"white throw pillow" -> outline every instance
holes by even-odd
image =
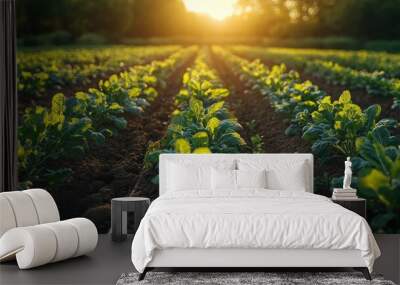
[[[238,170],[257,170],[266,169],[267,187],[269,189],[277,190],[298,191],[305,191],[308,189],[311,182],[308,180],[309,175],[308,171],[310,171],[308,165],[305,160],[297,161],[284,160],[278,161],[276,160],[272,162],[267,161],[263,160],[246,160],[242,159],[238,161]]]
[[[236,170],[236,174],[237,188],[267,188],[267,172],[264,168],[263,170]]]
[[[306,166],[304,162],[299,163],[295,163],[288,167],[283,169],[277,168],[268,170],[267,173],[268,189],[284,190],[295,191],[300,191],[305,192],[308,184],[307,179],[308,175],[306,175]]]
[[[236,170],[230,169],[222,169],[212,168],[211,174],[212,188],[214,191],[223,190],[227,190],[229,191],[236,190]]]
[[[187,167],[186,165],[173,163],[168,163],[168,170],[167,187],[168,191],[180,191],[191,190],[195,189],[198,190],[207,189],[211,189],[211,168],[207,166],[193,166]]]

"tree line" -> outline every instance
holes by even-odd
[[[224,36],[237,37],[260,37],[283,38],[336,36],[346,36],[364,39],[378,39],[389,40],[400,39],[400,0],[238,0],[237,13],[221,22],[212,19],[204,15],[197,14],[187,11],[182,0],[59,0],[55,1],[43,0],[17,0],[17,31],[20,38],[60,31],[64,31],[76,38],[88,33],[94,33],[102,36],[111,41],[117,41],[128,38],[173,37],[185,36],[190,37],[220,37]]]

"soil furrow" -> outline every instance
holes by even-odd
[[[306,153],[310,152],[310,145],[299,137],[294,136],[292,137],[285,135],[285,131],[289,124],[289,119],[283,115],[275,112],[268,99],[257,91],[250,90],[230,71],[222,60],[214,54],[212,54],[212,60],[214,65],[226,87],[230,89],[231,93],[227,100],[230,105],[233,112],[245,129],[243,134],[246,140],[249,141],[249,127],[254,130],[254,134],[260,134],[263,138],[265,153],[292,153],[297,152],[302,153]]]
[[[169,76],[167,88],[159,91],[159,95],[144,112],[141,116],[127,115],[127,127],[114,136],[106,140],[105,145],[92,146],[83,159],[73,162],[67,162],[67,166],[72,168],[74,173],[72,179],[54,192],[56,200],[63,201],[60,211],[67,218],[82,215],[90,217],[94,222],[99,221],[100,231],[106,231],[109,227],[109,220],[103,216],[109,214],[109,205],[111,198],[128,195],[135,185],[141,172],[145,153],[150,141],[159,140],[164,134],[169,121],[169,117],[174,109],[174,98],[180,87],[183,73],[193,61],[193,57]]]
[[[231,72],[223,61],[213,53],[212,58],[215,67],[224,83],[231,90],[231,95],[227,100],[239,121],[245,128],[244,138],[249,142],[249,125],[253,126],[254,134],[258,134],[263,137],[264,149],[264,153],[311,153],[311,144],[298,136],[286,136],[285,131],[289,124],[289,120],[285,115],[275,112],[267,97],[264,96],[257,91],[250,90]],[[332,176],[337,176],[338,172],[336,162],[330,170],[325,167],[321,167],[321,162],[315,157],[314,164],[314,173],[315,177],[314,184],[314,192],[326,196],[331,196],[330,187],[330,180]]]

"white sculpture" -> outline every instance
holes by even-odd
[[[347,157],[347,159],[345,162],[345,168],[343,184],[343,189],[353,189],[351,188],[352,174],[352,162],[350,161],[350,157]]]

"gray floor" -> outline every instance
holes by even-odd
[[[130,249],[133,236],[130,236],[126,241],[118,243],[112,242],[110,235],[99,235],[99,241],[96,250],[87,256],[84,256],[28,270],[19,270],[15,262],[0,264],[0,285],[29,284],[35,285],[40,284],[78,284],[82,285],[87,284],[115,284],[121,274],[135,271],[130,259]],[[340,269],[336,268],[326,269],[320,269],[316,268],[308,269],[300,269],[302,268],[293,271],[347,271],[350,269]],[[193,269],[187,269],[181,268],[180,271],[190,271]],[[207,271],[210,269],[196,269],[199,271]],[[270,271],[281,271],[275,268]],[[220,269],[223,271],[233,269]],[[287,272],[287,269],[282,270]]]
[[[80,257],[28,270],[19,270],[17,266],[16,262],[11,262],[0,264],[0,285],[27,284],[78,284],[82,285],[87,284],[115,284],[121,274],[135,271],[130,259],[130,249],[133,236],[130,236],[126,241],[118,243],[112,242],[110,235],[99,235],[99,242],[96,250],[87,256]],[[398,281],[394,276],[398,273],[393,262],[394,258],[389,258],[389,263],[381,258],[377,260],[375,271],[382,274],[389,280]],[[352,269],[334,268],[326,269],[310,268],[308,269],[297,269],[300,271],[348,271]],[[388,255],[387,248],[380,244],[383,255]],[[290,268],[288,271],[297,271]],[[276,271],[281,271],[276,269],[270,269]],[[187,271],[183,269],[178,269],[181,271]],[[378,235],[378,244],[380,239]]]
[[[135,271],[130,259],[130,251],[132,236],[125,241],[120,243],[111,242],[111,235],[99,235],[99,242],[96,250],[87,256],[80,257],[73,259],[43,266],[34,269],[26,270],[19,270],[17,266],[16,262],[9,262],[0,265],[0,285],[23,284],[111,284],[115,284],[122,273]]]

